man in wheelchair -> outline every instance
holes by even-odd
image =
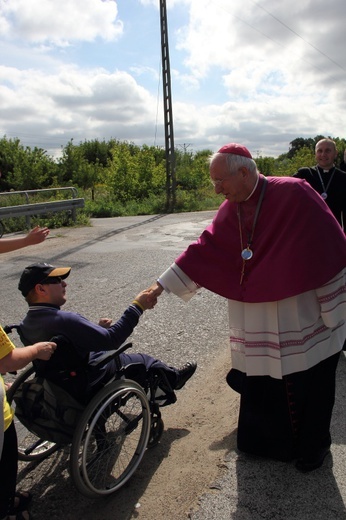
[[[85,388],[97,389],[115,377],[121,367],[123,372],[143,386],[145,377],[142,377],[150,371],[159,371],[164,374],[162,392],[167,393],[167,386],[164,381],[168,382],[172,396],[161,404],[170,404],[176,400],[174,391],[182,388],[194,373],[197,365],[194,361],[188,362],[180,368],[171,367],[161,361],[143,353],[124,352],[119,354],[118,359],[111,359],[104,363],[100,362],[107,352],[118,349],[132,333],[144,311],[154,307],[156,300],[152,298],[150,289],[142,291],[128,307],[118,321],[113,324],[107,319],[101,319],[97,325],[77,313],[60,310],[66,301],[66,279],[71,271],[71,267],[55,267],[47,263],[35,263],[25,268],[21,276],[18,287],[29,305],[28,313],[20,324],[21,341],[26,345],[58,337],[58,347],[50,361],[36,366],[38,374],[49,378],[62,386],[81,402],[86,399]]]

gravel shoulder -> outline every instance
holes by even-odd
[[[226,455],[235,444],[235,432],[238,402],[237,396],[225,383],[226,368],[229,361],[226,345],[216,358],[214,364],[207,369],[197,370],[196,374],[178,394],[178,401],[173,405],[162,409],[165,428],[161,441],[157,446],[147,451],[137,471],[128,484],[113,496],[105,499],[90,500],[80,495],[75,491],[67,470],[69,453],[67,447],[36,466],[34,464],[20,463],[19,488],[30,489],[36,497],[32,510],[35,520],[81,519],[88,520],[133,519],[150,520],[154,519],[177,520],[188,518],[198,507],[199,498],[210,489],[226,468],[224,462]]]
[[[231,520],[346,520],[346,489],[345,472],[346,450],[346,355],[342,354],[338,368],[335,406],[332,422],[332,449],[323,466],[310,474],[300,474],[292,464],[241,456],[235,448],[239,396],[227,386],[225,379],[230,363],[228,347],[227,303],[207,291],[202,291],[188,305],[169,295],[162,296],[157,307],[143,316],[133,335],[134,344],[141,350],[177,366],[189,359],[197,359],[198,367],[194,377],[177,393],[178,401],[173,405],[162,409],[165,428],[160,444],[147,452],[134,476],[119,492],[106,499],[88,500],[76,491],[69,476],[69,450],[62,450],[38,465],[19,464],[19,487],[34,492],[32,512],[36,520],[129,520],[133,519],[148,520]],[[104,316],[119,317],[131,298],[155,279],[200,232],[212,218],[212,212],[149,217],[142,216],[113,219],[98,219],[91,228],[53,230],[48,241],[36,247],[0,256],[3,301],[2,324],[14,323],[26,313],[26,305],[16,288],[20,273],[25,266],[40,259],[59,265],[71,265],[73,270],[68,282],[68,300],[65,310],[75,310],[95,321]]]
[[[175,404],[162,409],[165,428],[160,444],[147,452],[137,471],[128,484],[111,497],[93,500],[81,496],[75,489],[69,475],[69,448],[61,450],[39,464],[19,463],[18,488],[30,489],[34,496],[32,512],[36,520],[84,519],[89,520],[125,520],[134,518],[176,520],[187,518],[197,509],[200,497],[212,487],[216,479],[225,471],[224,458],[229,449],[235,444],[234,435],[236,424],[238,397],[225,383],[225,376],[230,367],[227,340],[226,304],[206,291],[192,305],[187,306],[176,298],[165,296],[153,312],[146,313],[134,334],[135,343],[140,343],[141,349],[177,366],[187,359],[197,358],[198,367],[194,377],[177,394],[178,400]],[[13,288],[23,267],[39,259],[47,260],[56,265],[73,265],[73,273],[68,281],[68,301],[65,309],[77,310],[91,319],[96,319],[112,310],[112,316],[119,316],[129,298],[154,279],[199,232],[211,218],[211,213],[198,214],[193,222],[187,215],[186,224],[180,222],[180,216],[173,215],[158,219],[143,217],[95,220],[92,227],[53,230],[48,241],[36,247],[0,256],[0,271],[6,279],[4,296],[8,303],[2,317],[4,323],[14,322],[26,312],[26,304]],[[129,248],[130,256],[125,255]]]

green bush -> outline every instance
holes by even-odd
[[[175,200],[167,200],[166,189],[167,178],[165,149],[154,146],[138,146],[130,142],[123,142],[113,139],[107,142],[98,140],[88,141],[75,145],[73,139],[62,149],[62,157],[58,160],[48,156],[45,151],[38,148],[23,147],[18,139],[8,139],[4,136],[0,141],[0,190],[23,190],[49,188],[49,192],[30,195],[30,203],[63,199],[72,196],[65,191],[55,191],[57,187],[75,186],[80,191],[79,196],[85,198],[85,208],[77,211],[77,225],[89,225],[89,218],[160,214],[167,211],[182,212],[210,210],[217,209],[225,197],[216,195],[210,183],[208,160],[211,150],[203,150],[195,153],[185,145],[183,150],[176,149],[174,165],[175,179],[170,178],[168,183],[172,190],[176,185]],[[321,136],[308,139],[298,138],[292,141],[289,152],[276,158],[259,156],[256,160],[259,170],[265,175],[292,175],[299,167],[314,164],[314,144]],[[57,227],[75,225],[67,212],[44,215],[30,220],[32,225],[45,225],[53,229]],[[23,217],[3,220],[7,232],[22,231],[26,229],[26,219]],[[20,205],[27,202],[24,195],[15,194],[8,196],[0,196],[0,206]],[[340,160],[346,147],[346,140],[335,138]]]

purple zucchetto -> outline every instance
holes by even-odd
[[[249,151],[245,146],[235,143],[230,143],[221,147],[218,151],[218,153],[228,153],[232,154],[246,157],[250,159],[252,159],[252,157]]]

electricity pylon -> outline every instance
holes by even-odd
[[[164,118],[165,132],[166,171],[166,211],[170,212],[174,211],[176,200],[176,186],[175,163],[174,137],[173,122],[170,65],[169,54],[167,17],[166,0],[160,0],[161,43],[163,87]]]

